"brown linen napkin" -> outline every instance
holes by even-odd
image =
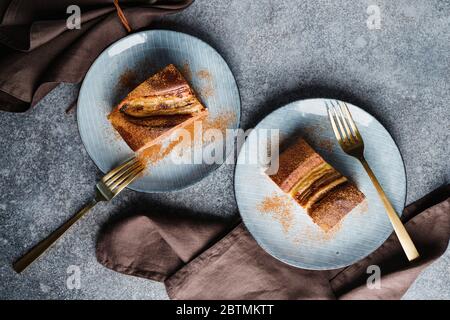
[[[128,34],[119,17],[112,0],[36,0],[30,1],[10,0],[0,6],[0,110],[22,112],[33,106],[50,91],[60,83],[79,83],[96,57],[109,45]],[[147,26],[158,17],[179,11],[191,4],[192,0],[174,0],[142,1],[120,0],[120,6],[132,29],[136,30]],[[68,30],[66,20],[71,15],[65,12],[70,5],[78,5],[81,10],[81,28]]]
[[[108,268],[119,272],[165,282],[169,297],[173,299],[400,299],[422,270],[443,253],[448,245],[450,234],[450,184],[438,189],[422,199],[410,205],[404,210],[403,217],[408,231],[414,240],[421,255],[421,259],[413,263],[408,262],[394,233],[378,250],[352,266],[336,270],[322,271],[312,271],[295,268],[278,261],[260,248],[241,222],[223,237],[220,236],[237,223],[221,220],[206,220],[194,221],[192,217],[188,218],[176,217],[166,212],[150,215],[141,215],[130,217],[106,227],[101,233],[97,246],[97,260]],[[370,289],[365,285],[368,277],[366,270],[369,265],[379,265],[382,275],[380,289]]]

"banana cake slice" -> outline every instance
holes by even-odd
[[[336,170],[329,164],[303,139],[298,139],[295,143],[291,145],[279,155],[279,168],[278,172],[270,177],[284,192],[292,196],[299,205],[304,208],[315,223],[321,227],[324,231],[328,231],[341,221],[347,213],[348,213],[365,199],[364,195],[356,186],[356,185]]]
[[[108,116],[109,119],[113,126],[133,151],[138,152],[159,142],[177,129],[189,126],[196,120],[200,121],[205,118],[208,112],[198,99],[192,89],[182,75],[174,65],[170,64],[139,85],[126,96],[114,109]]]

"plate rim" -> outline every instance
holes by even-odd
[[[349,263],[338,265],[331,269],[328,267],[319,268],[319,267],[314,268],[296,265],[283,260],[273,254],[265,245],[261,244],[259,240],[254,237],[253,234],[247,226],[244,218],[241,213],[241,209],[238,200],[236,190],[236,178],[238,167],[240,166],[239,161],[237,160],[233,176],[233,186],[235,199],[242,222],[252,237],[264,251],[277,260],[283,263],[299,269],[320,271],[331,270],[336,270],[342,268],[348,267],[368,257],[383,245],[393,233],[393,227],[390,222],[389,225],[390,233],[377,244],[374,250],[370,252],[365,256],[354,260]],[[339,99],[324,97],[326,98],[311,98],[295,100],[283,105],[272,111],[265,116],[258,122],[254,128],[255,130],[259,124],[265,120],[274,113],[293,104],[310,101],[314,101],[333,100],[347,103],[358,109],[376,120],[388,134],[394,143],[399,153],[403,169],[403,173],[405,178],[405,194],[402,203],[402,209],[398,217],[402,217],[404,209],[405,210],[408,191],[408,180],[404,158],[397,143],[385,126],[374,116],[362,108],[349,102],[343,101]],[[237,157],[239,159],[242,150],[244,149],[245,142],[241,147],[241,148]]]
[[[149,30],[144,30],[130,34],[112,43],[101,52],[90,66],[84,77],[80,87],[77,102],[77,107],[76,118],[78,131],[82,144],[90,159],[102,174],[106,174],[94,160],[90,151],[86,147],[80,127],[79,115],[80,111],[78,105],[85,86],[85,80],[92,71],[94,66],[105,53],[114,46],[121,42],[126,41],[127,39],[140,34],[159,33],[176,34],[179,36],[194,39],[194,41],[199,41],[213,50],[224,63],[230,72],[235,84],[239,103],[237,115],[237,122],[236,129],[239,129],[241,124],[242,108],[242,100],[238,84],[235,76],[230,66],[223,56],[212,46],[205,41],[192,35],[183,32],[166,29],[153,29]],[[133,186],[133,183],[126,187],[126,189],[149,194],[167,192],[171,192],[183,190],[196,184],[202,180],[210,176],[214,172],[224,165],[225,161],[220,164],[211,164],[215,167],[205,175],[191,181],[187,184],[183,186],[164,191],[159,190],[149,190],[138,188]],[[229,152],[225,158],[229,156]]]

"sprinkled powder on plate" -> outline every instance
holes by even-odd
[[[196,76],[204,82],[202,86],[199,91],[199,94],[203,99],[208,98],[214,96],[215,92],[214,91],[213,78],[211,74],[206,70],[200,70],[196,72]]]
[[[230,112],[222,112],[217,115],[213,117],[209,115],[203,125],[203,130],[212,129],[217,129],[223,132],[235,121],[236,121],[236,116],[235,112],[234,112],[228,111]]]
[[[147,148],[140,152],[137,156],[142,162],[146,164],[146,166],[150,165],[154,165],[165,158],[169,154],[170,154],[175,147],[182,141],[181,136],[175,139],[171,140],[167,146],[164,146],[160,143],[155,144]]]
[[[292,203],[290,199],[282,195],[276,194],[271,196],[266,196],[260,204],[258,204],[257,208],[261,213],[265,214],[270,213],[272,217],[280,223],[285,233],[289,231],[292,226],[294,222],[294,217],[292,211]]]
[[[129,70],[125,70],[120,76],[119,81],[119,88],[122,90],[129,90],[127,91],[134,89],[137,85],[137,78],[136,74],[132,71],[128,69]]]
[[[188,62],[186,62],[182,65],[181,70],[181,72],[186,80],[189,82],[193,81],[192,80],[192,72],[190,66]]]
[[[356,213],[357,214],[363,214],[367,213],[369,208],[367,199],[364,199],[358,206],[354,208],[352,212]]]
[[[222,113],[211,118],[207,117],[206,119],[197,121],[183,128],[186,131],[190,134],[190,140],[186,141],[185,140],[182,135],[177,136],[173,136],[167,145],[165,145],[161,142],[150,146],[137,154],[137,157],[147,166],[154,166],[168,155],[178,146],[180,146],[182,151],[187,148],[197,146],[201,141],[195,140],[195,126],[201,122],[202,127],[202,131],[201,133],[204,141],[204,131],[210,129],[214,128],[224,132],[232,122],[236,119],[236,115],[232,112]],[[208,140],[203,142],[209,142]]]
[[[319,140],[318,146],[323,149],[331,153],[333,150],[333,142],[330,140],[321,140],[320,142]]]
[[[212,77],[210,73],[206,70],[200,70],[196,73],[199,78],[204,80],[208,80],[208,81],[212,80]]]

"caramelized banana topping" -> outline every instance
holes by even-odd
[[[156,116],[183,115],[190,115],[202,111],[204,108],[193,95],[182,96],[180,95],[169,95],[165,96],[153,96],[141,97],[125,101],[123,105],[120,107],[120,111],[128,115],[136,118],[140,118]]]

